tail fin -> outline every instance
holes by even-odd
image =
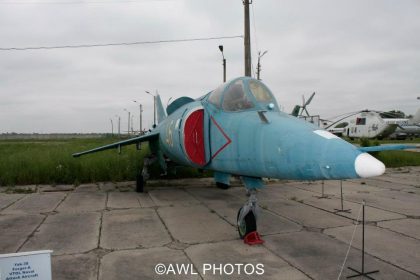
[[[416,124],[420,123],[420,108],[419,108],[416,113],[413,117],[412,121],[414,125],[415,124]]]
[[[299,114],[299,112],[301,108],[301,106],[297,105],[296,105],[291,113],[291,115],[297,117]]]
[[[159,94],[156,97],[157,103],[156,101],[157,121],[158,123],[162,122],[167,116],[166,112],[164,108]]]

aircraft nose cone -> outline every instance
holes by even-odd
[[[385,171],[385,166],[383,163],[367,153],[363,153],[359,155],[358,155],[355,160],[355,170],[358,175],[362,178],[364,178],[378,176],[382,175]]]

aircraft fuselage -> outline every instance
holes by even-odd
[[[361,152],[353,145],[311,124],[279,111],[275,101],[266,104],[252,100],[256,105],[252,108],[235,111],[229,111],[223,110],[223,106],[216,106],[209,101],[211,93],[203,98],[186,104],[179,108],[160,124],[160,146],[164,155],[179,164],[217,171],[230,174],[252,177],[265,177],[283,179],[311,180],[357,178],[376,175],[384,171],[384,165],[367,154]],[[242,78],[246,84],[247,78]]]

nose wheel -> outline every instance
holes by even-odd
[[[237,222],[238,232],[241,239],[244,239],[248,234],[257,230],[256,218],[252,211],[248,212],[248,214],[242,219],[240,219],[241,212],[243,208],[242,206],[238,211],[237,216]]]
[[[257,231],[257,217],[259,209],[257,202],[256,193],[256,189],[249,189],[249,198],[245,205],[239,209],[237,216],[237,222],[238,232],[241,239],[243,239],[245,244],[251,245],[262,244],[264,241],[260,237]]]

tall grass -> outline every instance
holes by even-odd
[[[420,166],[420,152],[404,151],[383,151],[381,152],[368,152],[372,155],[384,163],[386,167],[393,167],[414,166]],[[420,142],[418,138],[410,140],[407,140],[407,142],[387,140],[381,140],[383,141],[362,138],[358,140],[361,147],[378,146],[382,144],[387,144],[391,143],[393,144],[398,143],[411,144]]]
[[[382,152],[377,153],[375,157],[384,163],[386,167],[393,167],[414,166],[420,166],[420,152],[400,151],[386,151]]]
[[[104,181],[111,181],[134,180],[138,171],[142,165],[144,156],[148,151],[147,144],[142,144],[142,151],[137,151],[134,146],[123,147],[122,152],[119,156],[117,150],[111,150],[84,156],[79,158],[72,158],[73,153],[89,149],[117,141],[119,139],[108,137],[110,138],[90,139],[48,140],[6,140],[0,141],[0,185],[43,184],[67,184]]]

